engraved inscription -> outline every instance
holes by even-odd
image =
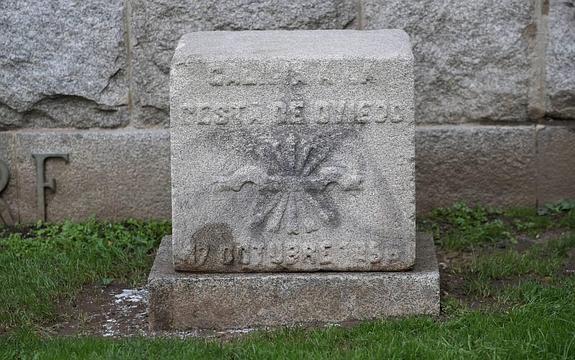
[[[348,191],[361,190],[363,178],[357,171],[344,166],[325,166],[325,162],[337,144],[345,134],[342,130],[316,136],[302,136],[292,132],[271,137],[264,137],[255,145],[260,165],[245,165],[228,176],[217,177],[215,184],[220,191],[230,191],[239,192],[245,184],[252,184],[257,187],[259,195],[251,224],[252,228],[276,233],[283,231],[291,235],[310,233],[318,230],[323,226],[335,226],[338,221],[338,213],[332,201],[325,190],[331,184],[338,185],[341,190]]]
[[[184,107],[184,113],[189,123],[200,125],[216,125],[243,124],[250,125],[258,123],[258,119],[262,119],[262,114],[263,108],[257,103],[249,104],[201,104]]]
[[[45,164],[46,160],[52,158],[56,159],[61,159],[68,163],[69,159],[69,154],[65,153],[63,154],[55,153],[53,154],[32,154],[32,157],[36,160],[37,180],[37,194],[38,212],[40,220],[46,221],[46,212],[45,193],[45,189],[48,189],[55,193],[56,190],[56,182],[54,178],[45,178]]]
[[[378,124],[393,124],[405,122],[405,109],[398,105],[390,104],[384,101],[317,101],[308,103],[303,101],[293,101],[285,102],[279,101],[266,104],[253,103],[247,104],[234,103],[218,104],[211,103],[187,104],[183,109],[185,123],[189,125],[217,126],[236,125],[251,125],[263,122],[270,122],[280,125],[293,125],[316,124],[322,125],[335,124],[352,124],[361,125],[373,123]]]
[[[303,245],[289,242],[283,243],[273,243],[266,245],[238,245],[234,244],[220,245],[209,245],[193,246],[189,262],[198,268],[210,261],[214,260],[226,266],[243,265],[259,266],[269,264],[285,267],[304,265],[330,266],[338,255],[349,251],[356,262],[374,265],[378,265],[386,258],[393,260],[397,258],[397,253],[383,250],[380,243],[371,241],[356,244],[338,245],[328,242]]]
[[[243,69],[237,68],[230,72],[221,67],[210,67],[207,83],[211,86],[218,87],[233,87],[272,86],[297,86],[302,85],[306,86],[311,85],[329,86],[337,84],[357,85],[376,84],[381,80],[375,77],[376,72],[367,67],[352,75],[335,78],[326,76],[318,73],[316,76],[304,75],[291,69],[286,76],[279,73],[271,73],[266,76],[256,76],[251,68],[247,68]]]
[[[204,265],[208,256],[209,252],[209,246],[207,245],[203,245],[193,244],[189,255],[188,260],[191,263],[195,266],[200,266]]]
[[[11,213],[10,209],[8,205],[4,200],[0,199],[0,223],[7,225],[14,225],[14,220]],[[4,191],[8,184],[10,179],[10,173],[8,164],[0,159],[0,195]]]
[[[315,123],[322,124],[344,124],[348,123],[365,124],[371,123],[382,124],[387,122],[392,123],[399,123],[404,121],[403,110],[398,106],[393,106],[383,101],[359,101],[355,102],[347,101],[318,101],[312,105],[312,115]]]

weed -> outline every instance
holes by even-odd
[[[575,201],[569,202],[564,201],[557,204],[547,205],[545,213],[541,213],[529,208],[517,208],[502,210],[481,206],[470,207],[463,203],[456,203],[452,207],[435,209],[419,222],[420,230],[432,232],[435,240],[438,245],[447,250],[468,250],[479,247],[498,245],[506,246],[517,242],[517,238],[521,235],[537,237],[543,232],[553,229],[575,230]]]
[[[501,214],[498,210],[484,207],[478,206],[472,208],[463,203],[458,203],[449,208],[442,208],[434,210],[422,223],[423,230],[431,230],[437,243],[445,249],[454,250],[462,250],[485,244],[492,244],[500,242],[514,242],[510,227],[497,217]]]
[[[575,200],[563,200],[556,203],[553,203],[547,204],[539,211],[540,215],[547,215],[568,212],[575,210]]]

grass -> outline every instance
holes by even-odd
[[[133,222],[110,224],[93,221],[83,224],[40,225],[20,233],[0,235],[0,309],[0,359],[65,359],[86,358],[99,359],[132,358],[218,358],[241,359],[245,358],[342,359],[420,358],[471,359],[498,358],[575,359],[575,276],[563,272],[575,249],[575,207],[569,201],[549,206],[539,213],[529,209],[513,209],[501,210],[457,204],[450,208],[436,210],[420,222],[420,228],[433,232],[444,269],[441,277],[448,280],[443,286],[442,314],[439,318],[421,317],[365,322],[349,328],[336,326],[314,329],[295,328],[255,333],[228,341],[168,338],[133,338],[113,339],[89,337],[52,337],[41,330],[57,319],[57,302],[72,300],[84,285],[91,284],[108,285],[111,281],[142,285],[149,268],[154,250],[162,236],[170,231],[169,224]]]
[[[459,308],[454,310],[447,320],[439,321],[429,317],[419,317],[400,320],[368,322],[349,329],[337,327],[318,330],[288,329],[267,333],[257,333],[238,340],[224,342],[196,340],[131,338],[118,340],[86,338],[65,338],[43,339],[38,337],[8,338],[1,344],[0,357],[11,358],[71,359],[88,357],[95,359],[118,358],[151,358],[172,359],[189,358],[242,359],[246,358],[333,359],[393,359],[418,358],[473,359],[496,358],[539,359],[546,358],[569,359],[575,357],[575,304],[573,300],[575,281],[570,279],[560,286],[541,286],[537,284],[527,284],[515,289],[513,295],[523,303],[505,312],[491,312],[471,311]]]
[[[83,224],[68,223],[47,226],[39,224],[29,229],[22,229],[0,237],[0,289],[0,334],[21,327],[39,328],[56,320],[56,307],[59,302],[72,300],[83,285],[95,283],[106,285],[115,280],[128,283],[142,283],[147,275],[152,259],[150,255],[157,246],[162,236],[170,232],[170,224],[166,222],[155,222],[147,223],[132,221],[119,224],[99,223],[93,220]]]
[[[482,297],[496,297],[500,295],[502,288],[492,286],[493,283],[503,283],[523,282],[535,279],[544,283],[560,283],[564,281],[564,277],[558,276],[564,268],[568,250],[575,247],[575,235],[571,234],[540,244],[536,244],[521,252],[511,249],[487,252],[478,254],[462,267],[456,270],[468,280],[466,288],[470,295]]]
[[[575,230],[575,201],[564,201],[557,204],[551,204],[544,207],[542,211],[528,208],[519,208],[503,210],[480,206],[470,207],[463,203],[458,203],[449,208],[442,208],[434,210],[418,223],[421,230],[432,232],[436,243],[445,250],[468,250],[487,245],[501,244],[505,245],[517,243],[517,236],[523,235],[537,238],[541,234],[547,231],[558,229]]]
[[[570,235],[555,239],[549,240],[548,242],[534,245],[522,253],[511,249],[489,254],[482,254],[473,259],[469,267],[471,272],[490,280],[495,280],[514,276],[537,275],[543,277],[550,277],[560,271],[563,265],[563,261],[567,254],[567,250],[575,247],[575,235]]]

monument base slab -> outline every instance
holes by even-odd
[[[173,265],[171,250],[171,237],[165,237],[160,246],[148,280],[149,298],[148,314],[151,330],[231,329],[316,323],[337,323],[346,321],[375,319],[384,317],[423,314],[438,315],[440,308],[439,272],[433,242],[430,236],[418,233],[416,261],[413,270],[402,272],[351,272],[203,274],[176,272]]]

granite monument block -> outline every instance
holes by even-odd
[[[413,88],[413,59],[407,34],[398,30],[372,31],[298,31],[202,32],[185,35],[176,50],[171,71],[171,152],[173,235],[163,240],[148,280],[149,297],[148,312],[151,330],[223,329],[348,321],[414,314],[437,314],[439,310],[439,276],[432,238],[423,234],[416,235],[415,216]]]
[[[172,169],[173,257],[176,270],[199,272],[357,271],[381,271],[406,270],[414,266],[416,234],[415,228],[413,58],[408,36],[402,30],[356,31],[328,31],[197,32],[185,35],[177,47],[172,64],[171,81],[171,165]]]

